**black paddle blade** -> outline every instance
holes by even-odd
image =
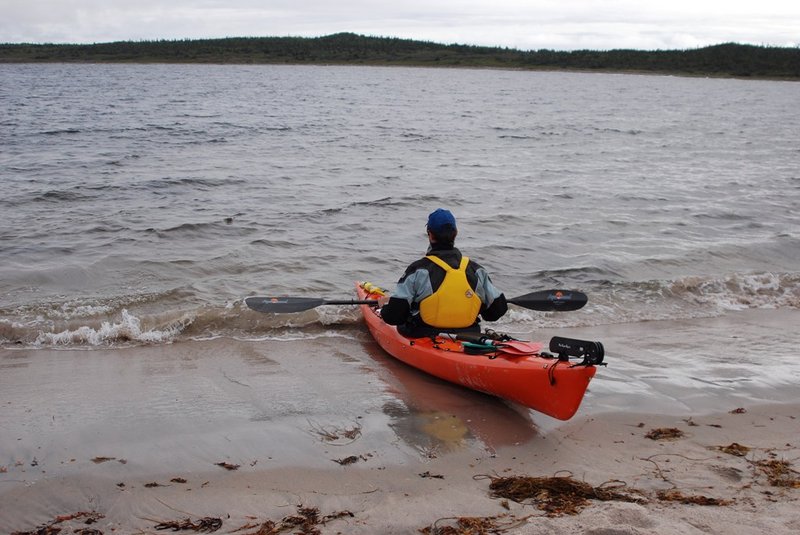
[[[507,300],[510,303],[526,308],[539,311],[572,311],[580,309],[587,303],[588,299],[586,295],[578,291],[562,290],[543,290]]]
[[[282,297],[250,297],[245,299],[246,305],[253,310],[260,312],[271,313],[294,313],[309,310],[324,305],[355,305],[366,304],[372,306],[378,306],[378,300],[327,300],[319,298],[293,297]]]
[[[248,307],[258,312],[275,313],[287,313],[300,312],[312,309],[325,304],[325,300],[318,298],[286,297],[250,297],[245,299],[245,302]]]

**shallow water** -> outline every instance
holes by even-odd
[[[565,423],[477,392],[443,382],[387,356],[364,331],[351,336],[329,336],[311,340],[253,342],[225,339],[89,351],[70,349],[0,349],[0,469],[0,484],[19,479],[34,481],[83,472],[92,458],[105,456],[128,461],[116,469],[129,474],[163,470],[203,471],[222,461],[244,466],[332,468],[335,460],[354,455],[390,465],[400,465],[461,451],[483,457],[520,447],[543,448],[552,431]],[[796,403],[800,381],[796,333],[791,329],[800,320],[800,311],[753,310],[697,321],[677,320],[546,330],[541,335],[555,334],[603,340],[609,350],[608,366],[599,369],[574,420],[579,421],[608,413],[639,418],[644,414],[701,419],[708,414],[766,405]]]

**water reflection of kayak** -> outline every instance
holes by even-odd
[[[537,435],[537,429],[528,412],[517,410],[495,397],[478,392],[470,391],[428,375],[423,374],[388,355],[371,341],[365,344],[366,353],[380,366],[370,372],[376,373],[387,385],[392,396],[396,398],[384,404],[383,410],[392,420],[391,426],[400,438],[410,445],[421,450],[430,449],[454,450],[463,446],[471,440],[479,440],[490,450],[527,443]]]
[[[561,339],[566,349],[558,358],[545,351],[541,343],[520,341],[475,344],[444,336],[410,339],[399,334],[396,328],[383,322],[376,308],[362,303],[361,310],[371,335],[385,351],[400,361],[447,381],[514,402],[561,420],[570,419],[577,411],[596,368],[591,360],[584,358],[583,362],[575,363],[570,361],[576,341],[561,338],[555,345],[551,339],[550,350],[557,350]],[[368,293],[360,283],[356,287],[359,300],[377,299],[379,295]],[[587,342],[596,346],[602,361],[602,344]]]

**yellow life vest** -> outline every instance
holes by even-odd
[[[425,257],[446,271],[444,279],[439,288],[431,295],[421,301],[419,309],[422,320],[430,326],[441,328],[462,328],[471,326],[475,321],[481,308],[482,302],[468,283],[466,275],[466,270],[469,260],[467,256],[462,257],[459,268],[455,269],[439,258],[431,255]]]

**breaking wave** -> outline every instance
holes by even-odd
[[[213,305],[172,307],[162,296],[154,313],[152,299],[120,298],[126,306],[116,309],[108,302],[67,302],[36,307],[32,316],[30,307],[14,311],[0,311],[0,344],[9,347],[103,348],[174,343],[174,341],[226,337],[255,340],[308,339],[330,335],[357,336],[362,327],[359,308],[345,305],[320,307],[302,313],[286,314],[264,314],[252,311],[240,299],[217,307]],[[766,273],[733,274],[720,278],[693,276],[674,280],[630,282],[596,282],[593,286],[580,289],[589,295],[589,303],[580,311],[566,313],[540,312],[514,307],[492,327],[515,333],[543,327],[570,327],[645,321],[713,317],[732,311],[757,308],[800,308],[800,273]]]
[[[48,332],[40,332],[34,342],[35,346],[64,346],[77,345],[98,346],[125,343],[151,344],[168,343],[175,339],[183,330],[188,323],[177,322],[164,328],[143,329],[141,320],[123,308],[119,322],[103,321],[100,326],[96,328],[86,325],[71,330],[67,329],[58,333]]]

